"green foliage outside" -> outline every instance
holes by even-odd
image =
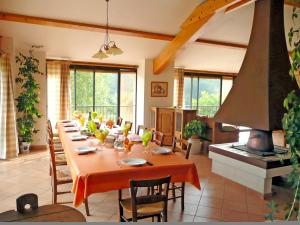
[[[286,208],[286,220],[290,220],[293,218],[297,218],[298,221],[300,221],[300,169],[299,165],[300,151],[300,97],[299,90],[295,90],[288,94],[283,104],[287,112],[284,116],[282,120],[283,128],[286,133],[285,138],[288,145],[291,153],[291,157],[292,171],[288,177],[288,182],[294,193],[294,196],[292,202],[288,202]],[[300,76],[299,71],[300,73],[300,33],[299,20],[297,20],[299,15],[299,9],[294,8],[292,15],[293,22],[293,26],[290,30],[288,35],[289,39],[289,43],[292,49],[291,57],[292,65],[290,71],[290,75],[293,80],[296,76]],[[273,221],[276,217],[277,209],[278,205],[274,202],[271,202],[268,204],[271,209],[271,213],[265,216],[266,218]],[[293,2],[300,2],[300,0],[296,0],[298,1]]]
[[[37,118],[41,118],[41,115],[36,106],[40,102],[39,93],[40,86],[36,81],[34,77],[35,74],[42,75],[39,69],[39,60],[34,57],[33,53],[35,48],[39,48],[39,46],[32,46],[30,50],[28,56],[20,53],[16,56],[16,61],[19,65],[19,71],[15,82],[20,85],[21,91],[19,95],[16,99],[17,103],[16,108],[19,113],[19,117],[17,119],[17,124],[19,137],[23,140],[20,141],[31,143],[33,134],[37,133],[39,130],[35,128],[36,120]]]
[[[101,116],[106,119],[117,120],[118,104],[118,77],[117,73],[110,72],[112,73],[97,71],[95,71],[95,90],[94,88],[93,79],[93,75],[94,71],[92,69],[88,70],[81,70],[77,69],[75,74],[74,70],[71,71],[71,101],[72,111],[75,111],[75,75],[76,77],[76,110],[80,111],[84,113],[93,111],[93,94],[95,91],[95,112],[97,112],[98,116]],[[135,104],[135,73],[121,74],[121,79],[120,114],[124,119],[132,121],[134,120]]]

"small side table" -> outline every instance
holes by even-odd
[[[77,210],[71,207],[63,205],[53,204],[55,205],[47,205],[41,206],[34,210],[30,212],[23,214],[20,213],[14,210],[10,210],[2,213],[0,213],[0,221],[3,222],[86,222],[86,220],[83,214]]]

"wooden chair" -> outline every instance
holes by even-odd
[[[164,178],[151,180],[141,180],[137,181],[131,180],[130,183],[130,188],[131,198],[122,199],[122,190],[119,190],[119,214],[121,222],[128,221],[137,222],[138,219],[152,218],[152,222],[154,219],[154,217],[157,217],[157,221],[161,223],[161,216],[164,222],[167,222],[167,210],[168,200],[169,186],[171,178],[170,176]],[[137,191],[138,193],[139,188],[150,188],[152,191],[150,195],[137,196]],[[125,210],[128,214],[132,214],[130,218],[124,217],[124,212]],[[159,191],[155,194],[154,190],[155,185],[159,187]]]
[[[184,205],[185,189],[185,183],[183,182],[179,185],[177,185],[174,183],[173,182],[170,188],[170,191],[172,191],[172,197],[167,200],[172,200],[175,202],[177,198],[181,198],[181,208],[182,212],[184,209]],[[188,159],[189,159],[189,157],[192,145],[191,143],[188,143],[187,149],[179,148],[177,145],[179,142],[182,146],[182,140],[178,140],[175,136],[173,139],[173,142],[172,149],[174,153],[180,151],[185,153],[185,158]],[[176,196],[176,190],[179,190],[181,194]]]
[[[47,125],[48,137],[51,141],[53,144],[54,151],[55,155],[55,160],[56,166],[58,166],[67,165],[67,164],[64,153],[63,148],[60,146],[55,145],[53,135],[51,123],[49,119],[47,121]],[[51,163],[50,166],[50,174],[49,172],[50,176],[52,172],[51,167]]]
[[[116,125],[121,126],[122,124],[123,118],[122,117],[118,117],[116,124]]]
[[[56,157],[55,159],[54,144],[53,142],[49,137],[48,142],[50,153],[51,171],[51,175],[52,195],[52,202],[53,204],[57,204],[58,203],[57,200],[58,195],[67,194],[67,193],[71,193],[71,191],[58,191],[58,186],[66,184],[71,183],[73,182],[71,178],[66,170],[57,170]],[[88,204],[88,200],[86,198],[85,203],[86,213],[88,217],[90,215],[89,210]],[[60,203],[60,204],[71,203],[69,202],[62,202],[64,203]]]
[[[146,130],[145,126],[143,125],[138,125],[136,134],[139,135],[141,135],[141,131],[143,131],[143,133],[145,129]]]
[[[59,137],[55,137],[53,131],[51,123],[51,122],[48,118],[47,123],[47,129],[49,138],[51,138],[53,140],[55,152],[63,152],[63,149],[61,145],[61,140],[60,142]]]
[[[157,145],[162,146],[163,146],[164,138],[164,134],[161,132],[157,131],[153,131],[152,134],[152,139],[151,141],[156,143]]]
[[[129,125],[128,124],[130,125],[129,131],[131,131],[133,123],[130,121],[125,121],[125,125]]]
[[[48,142],[50,153],[51,170],[51,174],[52,194],[52,202],[53,204],[57,204],[57,196],[62,194],[71,193],[70,191],[66,191],[58,192],[57,188],[60,184],[61,185],[69,183],[72,183],[72,180],[65,171],[61,170],[57,170],[57,166],[56,157],[54,149],[54,144],[52,140],[49,137]]]
[[[17,211],[22,214],[29,213],[37,209],[38,207],[38,196],[35,194],[31,193],[29,194],[25,194],[21,196],[20,196],[16,199]],[[28,205],[29,205],[29,208],[25,207]]]

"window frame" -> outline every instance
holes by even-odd
[[[200,73],[194,72],[184,72],[184,78],[191,78],[191,86],[189,95],[190,95],[191,108],[193,108],[192,101],[193,97],[192,92],[193,94],[193,78],[197,78],[198,85],[197,96],[197,113],[198,115],[199,101],[199,82],[200,78],[209,79],[217,79],[220,81],[219,96],[219,108],[222,104],[223,84],[223,79],[232,79],[233,82],[233,84],[236,77],[235,75],[221,74],[207,74],[199,72]],[[185,89],[184,92],[185,94]]]
[[[118,88],[117,91],[117,117],[121,116],[120,115],[121,103],[120,105],[121,91],[121,80],[122,72],[130,72],[135,73],[135,115],[134,117],[136,123],[137,119],[137,69],[135,68],[112,67],[100,66],[93,66],[85,65],[71,64],[69,67],[70,70],[74,70],[74,110],[77,110],[76,97],[76,71],[79,70],[90,70],[93,74],[93,111],[95,111],[95,84],[96,86],[95,79],[95,75],[97,71],[102,71],[116,73],[117,75]]]

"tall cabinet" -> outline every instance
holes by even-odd
[[[185,125],[190,121],[196,118],[196,114],[197,110],[173,108],[171,107],[152,107],[151,110],[151,116],[150,120],[151,122],[150,126],[152,130],[153,129],[164,133],[164,145],[172,145],[172,141],[174,136],[179,139],[183,138],[184,136],[183,134]]]

